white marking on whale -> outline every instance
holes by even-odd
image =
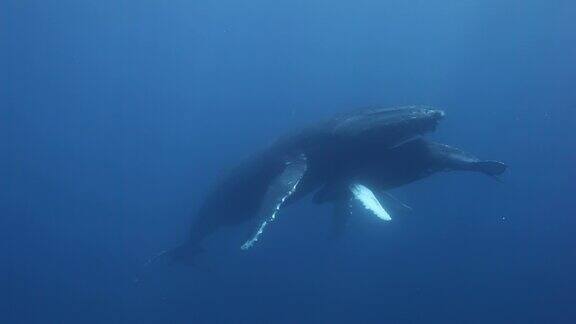
[[[372,191],[364,185],[355,183],[357,184],[351,184],[350,188],[355,198],[360,201],[365,208],[371,211],[374,215],[383,220],[388,221],[392,219],[390,215],[382,206]]]

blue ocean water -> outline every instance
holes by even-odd
[[[576,204],[574,199],[576,150],[573,132],[576,128],[576,5],[573,1],[463,0],[422,1],[417,0],[165,1],[88,0],[74,1],[2,0],[0,8],[0,323],[576,323]],[[425,103],[445,110],[448,114],[431,138],[462,148],[484,158],[503,160],[511,167],[500,183],[481,175],[466,173],[442,173],[394,191],[414,212],[385,224],[364,214],[353,218],[344,238],[337,241],[328,239],[331,209],[305,201],[284,209],[258,246],[250,251],[221,252],[220,259],[194,268],[158,265],[143,270],[147,258],[184,240],[194,213],[221,172],[282,134],[351,108],[372,105],[390,106]]]

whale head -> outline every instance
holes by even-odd
[[[356,141],[368,141],[374,144],[391,145],[435,130],[438,124],[445,116],[444,112],[429,106],[402,106],[404,107],[386,108],[371,108],[362,110],[346,116],[340,119],[333,129],[334,133],[343,138],[347,138]]]

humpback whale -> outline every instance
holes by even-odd
[[[266,228],[278,215],[283,206],[296,202],[308,195],[313,194],[315,203],[333,203],[335,207],[334,217],[336,229],[342,228],[349,214],[347,208],[351,199],[356,199],[376,216],[384,220],[390,220],[391,216],[382,206],[374,193],[397,187],[417,180],[439,171],[460,170],[481,172],[494,177],[505,171],[506,167],[502,162],[480,160],[458,149],[423,139],[424,134],[434,131],[444,115],[443,111],[427,106],[405,106],[390,108],[367,108],[340,115],[279,139],[269,147],[243,161],[222,178],[207,195],[192,223],[188,238],[185,243],[167,253],[174,262],[191,263],[195,255],[200,251],[203,240],[223,227],[234,226],[249,221],[254,221],[256,225],[249,239],[238,245],[243,249],[249,249],[257,243]]]

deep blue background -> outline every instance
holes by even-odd
[[[576,323],[576,201],[576,141],[576,5],[575,1],[501,0],[354,0],[250,0],[176,0],[172,1],[132,0],[2,0],[0,10],[0,323]],[[339,243],[328,239],[330,209],[305,202],[284,210],[257,248],[247,253],[235,250],[200,269],[158,266],[141,273],[145,259],[184,240],[192,215],[220,172],[285,132],[346,109],[369,105],[430,104],[447,110],[447,118],[433,137],[484,157],[506,161],[511,167],[502,184],[477,174],[456,173],[438,175],[399,190],[397,195],[416,210],[385,225],[361,213],[353,219],[346,237]]]

